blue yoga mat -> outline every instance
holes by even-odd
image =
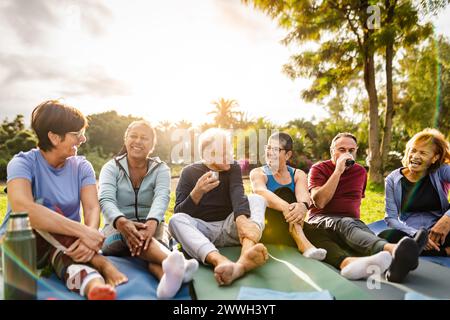
[[[126,257],[128,258],[118,257],[108,257],[118,269],[128,277],[128,283],[120,285],[116,288],[117,292],[117,299],[126,300],[153,300],[157,299],[156,295],[156,291],[158,283],[157,279],[148,272],[145,262],[136,258]],[[54,273],[48,278],[41,278],[38,283],[38,299],[43,300],[51,299],[64,300],[79,300],[84,298],[79,295],[68,290],[60,279],[58,279]],[[189,287],[186,283],[180,290],[174,298],[178,300],[190,300]]]
[[[420,257],[420,259],[428,260],[428,261],[439,264],[443,266],[448,267],[450,268],[450,257],[442,257],[426,256],[422,256],[424,257]],[[387,229],[388,229],[388,227],[384,220],[380,220],[375,222],[368,225],[368,226],[374,233],[378,235],[381,232]]]

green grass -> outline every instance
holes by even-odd
[[[385,205],[384,190],[382,186],[372,185],[369,183],[366,189],[365,194],[365,198],[363,198],[361,206],[361,220],[368,224],[369,224],[378,220],[383,219],[385,211]]]
[[[6,195],[4,192],[5,184],[1,183],[0,184],[0,225],[1,225],[7,210],[7,200]]]
[[[361,218],[364,222],[368,224],[375,221],[382,219],[384,216],[384,192],[382,187],[377,186],[373,186],[369,184],[366,190],[366,197],[363,199],[361,209]],[[7,202],[5,193],[3,192],[5,185],[0,183],[0,225],[3,220],[4,216],[6,213]],[[171,192],[169,205],[168,210],[166,214],[166,221],[173,215],[173,211],[175,204],[175,192]],[[250,183],[248,179],[244,179],[244,185],[245,191],[248,195],[251,191]]]

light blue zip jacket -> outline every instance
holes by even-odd
[[[439,167],[436,171],[430,173],[430,179],[433,186],[439,195],[441,206],[441,210],[437,211],[418,213],[417,212],[401,214],[401,206],[402,192],[401,179],[403,176],[401,173],[401,168],[395,170],[387,176],[385,185],[386,201],[386,207],[385,220],[388,226],[405,232],[411,236],[415,234],[419,228],[424,228],[429,229],[445,214],[450,217],[450,207],[448,199],[448,195],[450,188],[450,165],[444,164]]]
[[[134,221],[145,221],[151,219],[162,222],[170,200],[170,181],[171,179],[169,167],[157,157],[153,158],[148,158],[149,163],[147,173],[137,191],[134,190],[131,182],[126,154],[108,161],[101,169],[99,180],[99,202],[107,225],[112,224],[113,226],[116,219],[122,216]]]

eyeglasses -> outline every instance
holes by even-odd
[[[86,131],[84,128],[79,131],[73,132],[67,132],[67,133],[72,135],[76,137],[77,139],[81,139],[85,134],[85,130]]]
[[[273,147],[269,145],[265,145],[264,148],[267,151],[279,152],[283,150],[287,151],[286,150],[288,149],[285,149],[277,147]]]

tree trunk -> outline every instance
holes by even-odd
[[[380,184],[383,183],[383,178],[381,170],[382,164],[380,153],[380,132],[379,127],[378,104],[378,100],[375,79],[375,68],[374,53],[371,47],[369,30],[365,32],[364,39],[364,80],[365,86],[369,99],[369,155],[368,159],[369,171],[369,181]]]
[[[389,149],[392,136],[392,126],[394,110],[393,94],[392,73],[392,62],[394,53],[393,44],[394,43],[390,43],[386,48],[386,92],[387,102],[385,111],[384,128],[382,143],[381,156],[383,165],[383,169],[387,162]]]
[[[390,144],[392,137],[392,127],[394,111],[393,90],[392,70],[392,66],[394,55],[394,48],[395,34],[392,34],[388,41],[386,45],[386,59],[385,63],[386,73],[386,98],[387,102],[385,111],[384,128],[382,143],[381,148],[382,169],[384,173],[384,168],[387,162]],[[386,0],[387,16],[386,22],[387,26],[390,26],[393,20],[396,1],[391,2],[390,0]]]

